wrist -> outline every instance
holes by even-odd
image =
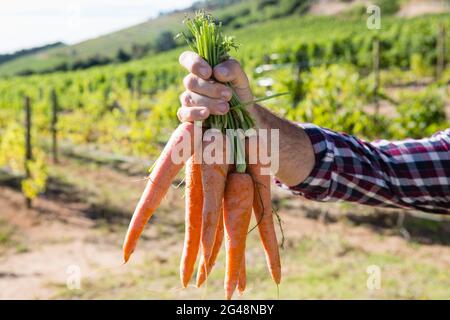
[[[260,105],[253,103],[255,104],[248,105],[247,108],[248,111],[255,122],[255,124],[256,128],[267,129],[273,128],[273,124],[268,117],[268,113],[270,113],[270,112]]]
[[[258,109],[262,108],[254,103],[246,106],[247,110],[252,118],[255,122],[255,126],[258,128],[262,127],[261,126],[261,119],[260,112],[262,112]]]

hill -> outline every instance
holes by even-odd
[[[67,45],[61,42],[56,42],[54,43],[48,44],[43,46],[35,47],[28,49],[23,49],[10,54],[0,54],[0,65],[7,62],[18,58],[24,56],[30,55],[53,48],[63,47]]]
[[[106,62],[101,64],[105,64],[117,60],[119,52],[128,54],[131,58],[140,58],[144,55],[156,54],[155,46],[159,36],[169,33],[173,36],[180,31],[181,23],[185,14],[192,12],[201,7],[206,8],[232,27],[239,27],[250,22],[240,18],[244,17],[253,21],[262,20],[263,9],[271,7],[281,3],[292,3],[294,7],[298,3],[307,2],[303,0],[284,0],[270,1],[252,0],[248,1],[234,0],[212,0],[198,3],[189,8],[161,15],[156,18],[119,31],[82,42],[78,44],[61,48],[54,48],[16,59],[0,66],[0,75],[11,75],[21,73],[43,72],[55,69],[63,71],[72,68],[74,64],[94,59]],[[283,11],[290,11],[293,7],[289,6]]]
[[[208,10],[221,20],[226,27],[233,29],[239,29],[260,22],[291,16],[298,16],[308,11],[311,5],[318,1],[304,0],[209,0],[198,2],[186,9],[163,14],[156,18],[123,30],[85,41],[78,44],[61,48],[55,48],[39,52],[33,55],[21,57],[0,66],[0,76],[20,74],[42,73],[53,71],[65,71],[75,69],[83,69],[96,65],[108,64],[112,62],[125,62],[131,59],[137,59],[158,53],[174,47],[177,43],[170,45],[166,48],[160,48],[158,42],[163,42],[163,45],[180,30],[182,21],[186,13],[190,13],[201,8]]]
[[[292,21],[307,13],[315,16],[337,14],[344,17],[356,13],[365,12],[366,1],[360,0],[347,1],[341,0],[324,1],[317,0],[208,0],[198,2],[186,9],[163,14],[158,17],[134,26],[109,34],[85,41],[75,45],[60,47],[51,47],[34,53],[21,56],[0,65],[0,76],[7,76],[19,74],[26,75],[34,73],[44,73],[56,71],[64,71],[88,68],[92,66],[108,64],[115,62],[125,62],[129,60],[152,56],[161,52],[172,49],[181,43],[173,41],[174,35],[180,31],[182,21],[186,13],[191,13],[201,7],[211,12],[222,21],[227,28],[234,29],[233,33],[260,23],[266,23],[276,19],[293,17]],[[376,3],[381,6],[382,12],[397,13],[404,15],[404,11],[419,1],[393,1],[377,0]],[[426,14],[429,5],[415,11],[415,15],[420,15],[421,10]]]

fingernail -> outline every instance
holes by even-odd
[[[227,100],[229,100],[230,99],[232,94],[231,93],[229,90],[225,90],[221,92],[222,99],[223,98]]]
[[[208,115],[208,111],[206,110],[201,110],[200,112],[200,116],[204,118],[206,118]]]
[[[228,69],[224,67],[218,67],[214,70],[220,74],[224,76],[227,76],[228,74]]]
[[[224,102],[220,103],[219,102],[218,108],[221,113],[226,113],[228,110],[228,103]]]
[[[207,67],[200,67],[199,70],[200,75],[204,76],[204,77],[208,76],[209,70]]]

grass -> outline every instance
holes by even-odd
[[[115,222],[128,220],[129,214],[132,210],[141,186],[138,182],[139,178],[135,178],[129,177],[126,185],[122,185],[118,182],[114,181],[115,175],[110,177],[101,175],[102,170],[100,165],[93,163],[87,165],[81,161],[73,161],[69,170],[64,166],[52,166],[52,176],[54,180],[62,182],[64,184],[70,185],[73,191],[74,200],[79,200],[88,205],[89,207],[87,214],[93,219],[97,221],[99,225],[107,225],[114,221]],[[103,183],[109,180],[110,184]],[[105,172],[112,172],[110,169]]]
[[[11,244],[12,243],[12,239],[14,232],[12,227],[3,220],[0,220],[0,247],[5,247]]]
[[[25,243],[19,240],[19,238],[14,227],[12,226],[4,220],[0,219],[0,255],[5,254],[9,249],[14,249],[16,253],[23,253],[28,252],[29,249]]]

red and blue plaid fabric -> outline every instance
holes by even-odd
[[[347,201],[374,206],[413,209],[427,212],[449,214],[450,210],[450,129],[437,133],[429,138],[417,140],[410,139],[401,141],[392,141],[380,140],[370,143],[359,139],[353,136],[336,132],[310,124],[302,124],[301,126],[309,136],[315,152],[315,165],[308,178],[297,186],[288,187],[277,181],[278,185],[306,198],[318,201]]]

